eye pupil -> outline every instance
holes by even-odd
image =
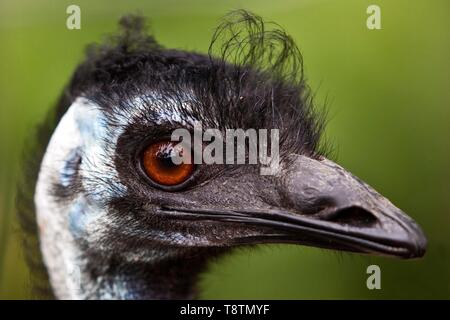
[[[161,167],[169,170],[177,166],[174,162],[173,160],[175,156],[175,151],[171,146],[165,145],[163,145],[158,151],[156,155],[157,161],[159,161]]]
[[[183,149],[177,148],[177,143],[169,141],[164,141],[150,144],[144,152],[143,159],[143,167],[148,177],[155,183],[165,186],[173,186],[178,185],[184,182],[192,175],[194,166],[191,164],[175,164],[174,157],[183,155]]]
[[[165,169],[169,170],[177,166],[173,161],[173,157],[169,156],[164,156],[162,157],[157,157],[159,158],[160,166],[165,168]]]

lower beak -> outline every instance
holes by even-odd
[[[252,216],[252,218],[235,218],[226,220],[257,225],[266,228],[266,232],[257,236],[238,238],[234,240],[239,243],[292,243],[324,248],[338,250],[404,258],[416,258],[424,255],[426,248],[426,239],[421,231],[414,222],[398,219],[391,221],[390,225],[392,229],[375,221],[371,218],[367,219],[365,209],[358,207],[351,207],[343,209],[335,209],[336,219],[329,220],[312,218],[281,212],[267,212],[255,219],[255,212],[246,212],[247,217]],[[405,216],[399,212],[399,216]]]
[[[343,251],[355,252],[409,259],[423,256],[426,249],[426,238],[418,226],[398,210],[396,218],[382,224],[367,216],[368,214],[362,207],[354,207],[334,209],[326,214],[330,219],[321,217],[300,215],[292,212],[275,210],[256,211],[246,210],[194,209],[192,211],[188,209],[166,208],[165,213],[176,214],[177,219],[183,219],[199,221],[210,221],[235,224],[246,225],[253,229],[258,228],[258,233],[244,236],[236,236],[226,245],[238,245],[268,243],[290,243]]]

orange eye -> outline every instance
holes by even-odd
[[[186,181],[192,174],[194,169],[194,165],[185,163],[177,164],[174,163],[173,158],[179,156],[179,157],[183,156],[184,149],[176,142],[168,141],[163,141],[154,143],[147,147],[143,155],[143,168],[150,179],[154,182],[163,186],[176,186]]]

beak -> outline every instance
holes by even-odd
[[[211,220],[250,226],[259,230],[258,234],[240,236],[233,239],[233,244],[282,243],[293,243],[331,249],[404,258],[414,258],[423,256],[426,250],[427,242],[425,235],[417,224],[403,212],[365,183],[335,163],[327,159],[316,160],[305,156],[296,156],[289,166],[279,177],[279,192],[284,199],[282,208],[225,210],[217,209],[187,209],[180,210],[173,208],[168,210],[179,218],[199,220]]]
[[[295,210],[296,214],[282,214],[289,220],[292,225],[308,228],[305,232],[308,236],[306,243],[310,245],[341,250],[399,257],[404,258],[414,258],[423,256],[426,250],[427,240],[421,228],[408,216],[384,197],[368,185],[335,163],[327,159],[316,160],[303,156],[295,156],[291,166],[283,176],[282,188],[281,193],[285,195],[287,203]]]

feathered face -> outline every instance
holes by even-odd
[[[211,52],[218,41],[228,35],[220,49],[220,58],[163,49],[142,32],[140,20],[124,20],[127,30],[124,36],[114,39],[115,43],[92,48],[87,61],[80,66],[74,76],[69,91],[70,106],[64,112],[48,146],[42,165],[36,195],[36,201],[43,242],[59,239],[45,235],[65,228],[69,231],[59,238],[69,237],[84,253],[133,261],[152,261],[172,255],[190,255],[197,248],[220,248],[240,245],[273,242],[287,242],[335,249],[411,258],[423,255],[427,241],[419,227],[395,206],[367,185],[325,157],[319,146],[322,118],[314,112],[308,90],[301,76],[301,58],[291,39],[279,30],[263,33],[262,22],[256,17],[244,13],[235,21],[224,22],[215,35]],[[272,175],[261,176],[258,164],[222,165],[218,164],[176,165],[169,160],[174,147],[169,141],[173,130],[183,128],[191,131],[198,121],[206,128],[213,128],[223,132],[227,129],[278,129],[280,133],[280,169]]]

